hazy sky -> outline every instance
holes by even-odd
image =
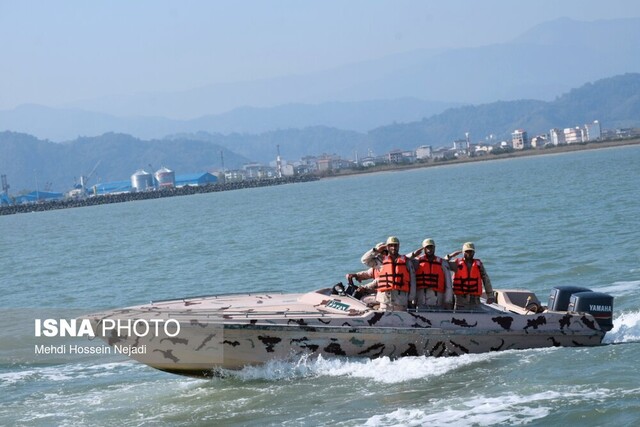
[[[151,0],[133,1],[56,1],[0,0],[0,109],[10,109],[26,102],[60,107],[70,102],[116,94],[158,91],[167,92],[194,88],[214,83],[257,79],[316,71],[405,51],[426,48],[466,47],[505,42],[539,23],[561,17],[587,21],[640,16],[640,0],[447,0],[431,1],[399,0],[327,0],[311,1],[293,0],[169,1]]]

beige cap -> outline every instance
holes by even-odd
[[[399,239],[395,236],[389,236],[386,242],[387,245],[391,244],[395,244],[399,245],[400,243]]]
[[[433,239],[429,238],[426,238],[422,243],[422,247],[431,246],[435,246],[435,243]]]
[[[475,246],[473,242],[467,242],[463,244],[463,249],[462,247],[463,252],[469,250],[471,250],[475,252]]]

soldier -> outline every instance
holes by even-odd
[[[382,258],[382,263],[376,275],[377,287],[376,301],[380,302],[380,309],[390,311],[400,311],[407,310],[410,300],[413,306],[415,303],[415,277],[413,267],[413,263],[408,260],[406,256],[399,254],[399,247],[400,243],[398,238],[394,236],[390,236],[386,242],[386,247],[389,254]]]
[[[413,259],[414,263],[416,286],[416,302],[418,308],[432,308],[436,307],[448,309],[453,309],[453,293],[452,288],[451,273],[448,262],[435,255],[435,251],[436,247],[433,239],[427,238],[422,243],[422,247],[408,255]],[[422,252],[424,254],[416,258]]]
[[[489,277],[481,261],[474,258],[475,252],[475,245],[471,242],[465,242],[461,251],[457,251],[446,256],[447,261],[463,252],[464,257],[455,259],[450,265],[453,272],[453,291],[455,295],[455,309],[473,310],[480,307],[480,297],[482,294],[483,285],[487,296],[487,303],[491,304],[495,302],[493,291]]]
[[[346,278],[349,284],[353,284],[354,279],[361,283],[363,280],[374,279],[369,282],[358,287],[358,290],[355,296],[367,304],[367,305],[376,309],[380,308],[380,303],[375,296],[377,295],[378,281],[377,279],[384,257],[389,254],[386,243],[380,242],[371,249],[366,252],[361,258],[361,262],[369,267],[368,269],[354,273],[350,273],[346,274]]]
[[[380,242],[373,248],[364,253],[361,258],[361,262],[369,267],[375,268],[379,268],[382,264],[382,260],[384,256],[388,255],[388,251],[384,242]]]
[[[369,269],[354,273],[347,273],[346,278],[351,285],[354,279],[361,283],[363,280],[372,279],[374,280],[359,287],[359,289],[366,294],[376,293],[377,285],[376,273],[377,273],[382,265],[382,260],[388,253],[386,246],[382,241],[373,248],[367,251],[361,258],[362,263],[370,267]]]

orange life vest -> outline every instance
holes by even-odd
[[[394,290],[404,292],[409,292],[410,288],[410,274],[407,265],[406,257],[401,255],[396,258],[394,262],[390,256],[384,256],[381,268],[376,274],[378,282],[377,291],[384,292]]]
[[[465,295],[480,296],[482,293],[482,286],[483,284],[480,271],[481,261],[474,258],[470,271],[463,257],[456,260],[457,266],[457,270],[454,274],[453,279],[453,290],[455,295]]]
[[[445,280],[444,271],[442,265],[443,260],[439,257],[435,256],[433,260],[430,260],[424,255],[417,259],[418,263],[419,263],[415,273],[416,281],[416,289],[432,289],[436,292],[443,293],[445,292]]]

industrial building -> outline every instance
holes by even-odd
[[[126,180],[127,181],[117,181],[105,183],[101,183],[97,184],[92,187],[92,194],[95,195],[116,194],[132,192],[131,191],[132,186],[130,181]]]
[[[155,181],[154,176],[142,170],[138,171],[132,175],[131,180],[123,181],[117,181],[97,184],[92,187],[91,195],[121,194],[121,193],[151,191],[161,189],[186,186],[198,186],[210,184],[214,184],[218,181],[215,176],[209,173],[200,173],[177,175],[168,170],[162,170],[163,174],[159,180],[157,172]]]
[[[216,176],[215,176],[210,173],[195,173],[191,174],[183,174],[175,176],[175,187],[181,187],[186,185],[193,186],[198,186],[211,184],[215,184],[218,180]]]
[[[29,193],[15,197],[15,204],[35,203],[37,202],[59,200],[63,200],[63,193],[42,191],[33,191]]]

